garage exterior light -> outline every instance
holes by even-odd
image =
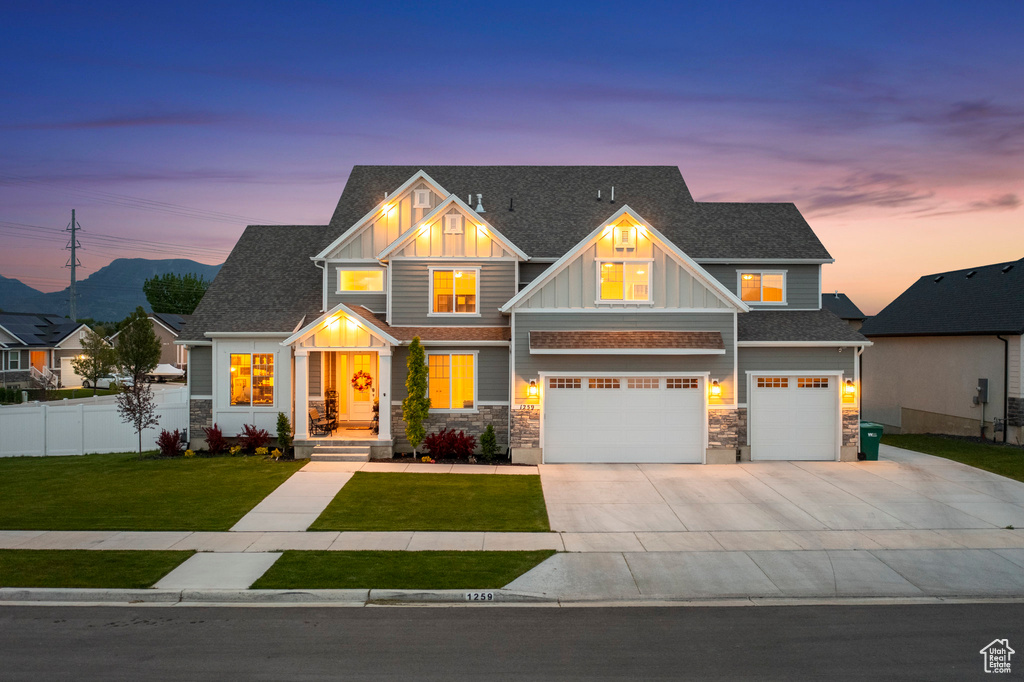
[[[531,380],[529,384],[527,392],[529,397],[533,398],[537,397],[539,393],[539,389],[535,380]]]
[[[714,379],[711,384],[710,393],[712,397],[721,397],[721,387],[718,380]]]

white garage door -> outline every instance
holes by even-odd
[[[83,385],[83,378],[74,372],[71,357],[61,357],[61,385],[64,387],[78,387]]]
[[[751,460],[837,460],[837,445],[838,393],[839,378],[835,376],[807,375],[803,376],[757,375],[751,377],[751,393],[749,401]]]
[[[706,424],[703,379],[698,377],[580,377],[547,377],[544,399],[543,441],[544,461],[548,463],[583,462],[667,462],[698,463],[703,462]]]

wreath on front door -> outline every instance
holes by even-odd
[[[352,387],[358,391],[365,391],[371,389],[373,385],[373,380],[370,374],[365,371],[361,370],[354,374],[351,380]]]

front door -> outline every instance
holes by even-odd
[[[349,402],[351,410],[351,420],[356,421],[371,421],[373,414],[373,402],[377,393],[376,353],[350,353],[350,372],[346,382],[349,392]]]

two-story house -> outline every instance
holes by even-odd
[[[214,421],[230,436],[249,423],[273,430],[278,411],[292,415],[298,455],[340,435],[311,433],[308,412],[334,412],[342,429],[367,425],[379,400],[379,435],[365,435],[376,455],[409,451],[401,415],[410,341],[417,336],[426,348],[431,406],[427,433],[448,426],[478,435],[491,423],[516,462],[665,462],[723,463],[741,460],[855,460],[858,447],[859,354],[869,342],[821,305],[821,268],[833,259],[793,204],[695,202],[676,167],[504,166],[356,166],[328,226],[252,226],[246,229],[177,342],[190,347],[191,439]]]

